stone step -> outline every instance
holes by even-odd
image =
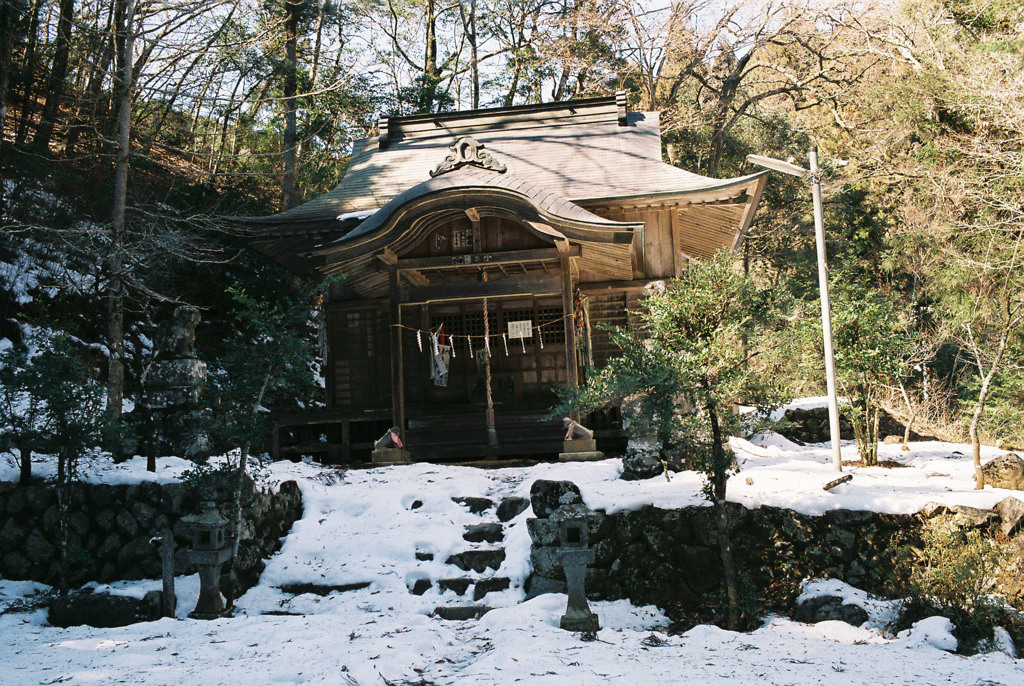
[[[503,499],[499,505],[496,512],[500,522],[508,522],[526,510],[531,504],[530,500],[526,498],[515,496],[511,496]]]
[[[446,564],[451,564],[465,571],[472,571],[481,573],[488,569],[498,570],[505,558],[505,549],[480,549],[478,550],[468,550],[452,555],[446,560]]]
[[[480,497],[468,496],[470,497],[452,497],[452,501],[464,506],[473,514],[480,514],[491,508],[494,504],[491,499]]]
[[[466,577],[460,577],[458,578],[448,578],[438,580],[438,587],[443,592],[449,590],[453,591],[460,596],[465,595],[470,585],[474,583],[474,580]]]
[[[421,596],[433,586],[432,582],[428,579],[425,578],[421,579],[417,579],[409,590],[410,594]]]
[[[458,606],[440,606],[434,609],[433,615],[443,620],[460,621],[464,621],[472,619],[478,619],[491,610],[491,608],[483,605],[462,605]]]
[[[502,541],[504,537],[503,529],[501,523],[483,523],[466,526],[463,539],[469,542],[480,543],[484,542],[491,543],[496,543]]]
[[[277,587],[284,593],[296,596],[306,594],[314,594],[322,596],[326,596],[332,593],[338,593],[364,589],[370,586],[372,582],[359,582],[357,583],[333,585],[322,584],[306,583],[287,584]]]
[[[472,585],[473,591],[473,600],[479,601],[489,593],[509,589],[511,581],[506,577],[491,577],[480,579],[474,579],[467,577],[455,577],[438,580],[437,585],[441,592],[452,591],[459,596],[465,596]],[[422,595],[434,586],[429,579],[418,579],[409,590],[411,594]]]
[[[473,593],[473,600],[478,601],[491,592],[505,590],[510,587],[510,579],[506,577],[489,577],[491,578],[480,579],[475,583]]]

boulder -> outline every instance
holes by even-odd
[[[451,500],[467,508],[472,514],[481,514],[489,509],[493,506],[493,501],[484,497],[466,496],[468,497],[453,497]]]
[[[986,486],[990,485],[994,488],[1002,488],[1012,490],[1024,490],[1024,459],[1014,453],[1006,453],[983,465],[982,470]]]
[[[14,489],[8,494],[6,508],[7,514],[12,517],[18,515],[26,506],[25,490],[21,489]]]
[[[49,610],[48,619],[51,625],[63,628],[72,626],[85,625],[100,628],[109,628],[130,625],[144,620],[139,599],[127,596],[98,593],[81,593],[55,599]]]
[[[856,605],[844,602],[843,598],[836,596],[823,595],[807,599],[800,603],[794,612],[793,617],[795,621],[813,624],[824,621],[841,621],[859,627],[868,621],[868,614],[864,609]]]
[[[627,480],[639,480],[651,478],[664,472],[664,465],[660,457],[660,444],[655,437],[631,437],[628,442],[625,455],[623,459],[623,471],[620,478]]]
[[[0,529],[0,550],[6,550],[13,551],[18,549],[25,536],[25,532],[24,527],[17,524],[13,518],[8,518]]]
[[[133,515],[126,510],[123,510],[116,516],[115,521],[118,532],[128,537],[136,536],[139,532],[139,526],[137,521]]]
[[[532,575],[527,581],[526,594],[526,599],[531,599],[540,595],[551,593],[566,593],[567,588],[565,580],[536,575]]]
[[[1000,502],[995,508],[1001,519],[1001,527],[1004,534],[1009,537],[1014,537],[1024,529],[1024,501],[1011,496]]]
[[[510,521],[526,510],[531,504],[529,499],[516,496],[504,498],[499,505],[496,513],[499,521],[504,522]]]
[[[930,519],[947,514],[949,512],[949,508],[944,504],[936,502],[928,502],[921,510],[920,514],[925,519]]]
[[[977,528],[984,527],[994,520],[997,516],[994,511],[960,505],[952,505],[950,509],[953,524],[960,527]]]
[[[539,518],[547,518],[558,508],[567,505],[583,504],[582,496],[578,487],[571,481],[554,481],[538,479],[531,485],[531,502],[534,513]]]
[[[0,559],[0,567],[3,571],[3,576],[7,578],[15,580],[28,579],[32,568],[32,563],[19,552],[12,552],[3,555]]]
[[[24,555],[33,563],[37,565],[43,565],[53,559],[57,551],[55,547],[37,530],[33,530],[28,536],[24,543],[23,550]]]

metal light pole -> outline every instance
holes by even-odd
[[[800,178],[810,178],[812,191],[821,308],[826,376],[829,412],[830,435],[832,444],[833,462],[836,471],[842,471],[838,404],[837,400],[828,281],[826,252],[824,235],[820,177],[816,148],[812,148],[809,153],[810,171],[790,162],[757,155],[748,155],[746,160],[751,163]]]

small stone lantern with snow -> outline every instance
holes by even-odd
[[[230,522],[221,516],[212,501],[207,501],[203,513],[182,518],[182,522],[192,529],[192,546],[189,552],[189,561],[196,566],[200,577],[200,592],[196,607],[189,615],[190,618],[203,619],[213,619],[225,616],[227,611],[220,589],[220,573],[222,565],[232,557],[232,547],[226,533]]]
[[[568,518],[559,521],[559,556],[566,576],[568,599],[566,613],[561,617],[560,626],[564,630],[578,632],[596,632],[600,628],[598,615],[590,610],[584,587],[584,581],[586,566],[594,562],[594,552],[588,548],[588,524],[585,518]]]

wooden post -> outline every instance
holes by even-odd
[[[392,390],[392,411],[393,425],[399,428],[400,434],[403,444],[406,440],[405,420],[404,379],[401,322],[401,311],[399,295],[398,270],[393,264],[389,269],[389,283],[391,338]]]
[[[348,465],[351,461],[351,420],[347,417],[342,420],[341,434],[342,450],[342,462]]]
[[[562,300],[563,307],[566,355],[567,384],[574,388],[578,385],[578,370],[574,318],[570,315],[574,313],[570,258],[564,255],[561,259],[562,275]]]
[[[275,421],[271,426],[271,435],[270,456],[272,460],[276,461],[281,458],[280,433],[280,423]]]
[[[174,536],[170,528],[165,528],[159,538],[162,572],[161,617],[175,617],[176,601],[174,575]]]
[[[496,457],[498,442],[495,425],[495,420],[492,390],[492,375],[490,353],[490,340],[488,301],[485,296],[483,303],[484,347],[485,371],[486,415],[487,443],[486,456],[490,458]],[[486,273],[482,273],[482,278],[486,282]]]

